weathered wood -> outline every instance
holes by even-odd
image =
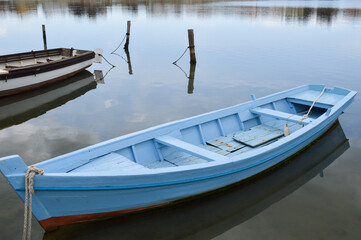
[[[195,47],[194,40],[194,36],[193,29],[188,29],[188,39],[189,43],[190,57],[190,62],[194,64],[195,63],[196,63]]]
[[[251,147],[256,147],[272,140],[280,137],[283,136],[283,132],[281,130],[265,125],[262,124],[254,127],[247,131],[241,131],[231,135],[233,135],[233,139],[241,143]]]
[[[126,37],[126,41],[124,45],[124,49],[127,50],[128,50],[129,45],[130,31],[131,21],[127,21],[127,30]]]
[[[43,23],[42,27],[43,39],[44,46],[44,50],[47,50],[47,46],[46,33],[45,25]]]
[[[207,141],[207,144],[217,147],[220,149],[225,150],[229,152],[232,152],[242,148],[246,146],[245,145],[234,140],[232,135],[228,136],[223,136]]]

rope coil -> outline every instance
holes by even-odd
[[[34,193],[34,187],[33,189],[34,181],[34,177],[37,173],[38,174],[44,175],[44,170],[31,165],[27,171],[25,175],[25,193],[24,220],[23,235],[22,240],[31,239],[31,228],[32,208],[32,196]]]

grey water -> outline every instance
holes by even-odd
[[[250,100],[250,93],[260,97],[301,85],[315,83],[361,91],[361,2],[356,0],[320,1],[224,1],[201,0],[129,1],[124,0],[56,1],[4,1],[0,0],[0,55],[43,49],[41,25],[45,23],[48,48],[71,47],[82,49],[102,48],[106,59],[117,67],[112,68],[108,63],[94,64],[84,72],[61,84],[18,96],[0,99],[0,157],[18,153],[29,165],[115,137],[160,124],[204,113]],[[358,93],[354,102],[339,119],[340,123],[336,133],[325,136],[321,145],[312,147],[302,158],[326,163],[309,174],[311,168],[286,179],[283,186],[280,176],[262,180],[263,184],[244,186],[187,205],[162,209],[142,215],[137,215],[94,223],[76,225],[46,234],[33,218],[33,239],[131,239],[328,239],[359,239],[361,234],[361,99]],[[0,179],[0,239],[18,239],[22,236],[23,204],[1,174]],[[197,64],[190,67],[188,51],[178,62],[176,66],[172,64],[188,46],[187,29],[194,29]],[[112,54],[121,42],[126,32],[126,21],[131,19],[131,34],[128,54],[120,47]],[[272,191],[259,193],[260,189],[267,189],[274,181],[277,187]]]

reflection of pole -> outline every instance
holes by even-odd
[[[194,40],[194,36],[193,29],[188,29],[188,38],[189,42],[190,58],[190,62],[192,63],[196,63],[195,49]]]
[[[127,21],[127,29],[126,38],[126,42],[124,46],[124,49],[127,50],[128,50],[129,42],[130,35],[130,31],[131,21]]]
[[[44,50],[47,50],[47,46],[46,33],[45,26],[43,23],[42,27],[43,39],[44,46]]]
[[[124,49],[125,53],[126,53],[128,66],[129,71],[129,75],[132,75],[132,67],[131,63],[130,54],[128,49]]]
[[[189,79],[188,84],[188,94],[192,94],[194,89],[194,81],[195,75],[196,63],[191,63],[190,66],[189,78],[187,79]]]

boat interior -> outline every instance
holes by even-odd
[[[74,56],[80,55],[88,51],[86,51],[73,49],[60,48],[56,49],[47,50],[39,51],[35,51],[24,53],[15,54],[7,55],[0,56],[0,74],[7,74],[9,70],[34,65],[47,63],[55,61],[69,58]]]
[[[157,137],[149,137],[145,140],[139,141],[120,148],[104,144],[105,151],[96,157],[85,159],[72,166],[62,170],[67,173],[94,172],[108,171],[119,173],[139,171],[149,171],[153,169],[183,166],[210,162],[220,160],[227,160],[231,157],[269,145],[285,137],[284,128],[287,123],[290,136],[325,113],[348,94],[347,90],[336,88],[322,90],[322,86],[310,86],[310,89],[255,107],[225,115],[218,114],[216,118],[206,121],[198,120],[199,117],[194,118],[198,123],[183,127],[164,135]],[[308,111],[311,105],[314,105],[307,118],[302,118]],[[40,167],[47,168],[45,162]],[[124,139],[114,141],[125,141]]]

